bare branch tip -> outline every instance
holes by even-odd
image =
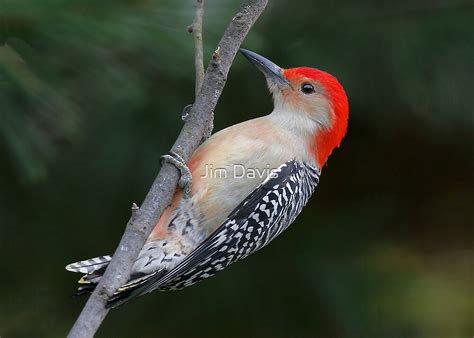
[[[212,57],[215,61],[216,60],[220,58],[220,46],[218,46],[218,47],[213,53]]]
[[[139,207],[136,203],[132,203],[131,210],[131,215],[132,219],[135,219],[137,215],[138,209],[139,211]]]
[[[192,108],[194,104],[188,104],[190,105],[186,105],[183,109],[181,116],[183,121],[186,121],[188,118],[190,114]]]
[[[192,25],[188,26],[188,32],[192,33],[194,38],[195,50],[195,70],[196,74],[195,93],[195,97],[197,97],[200,91],[203,82],[204,76],[203,50],[202,37],[202,27],[204,7],[204,0],[196,0],[195,11],[195,17]]]

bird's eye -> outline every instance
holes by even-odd
[[[305,94],[311,94],[315,92],[314,86],[313,85],[308,83],[304,83],[301,87],[301,91]]]

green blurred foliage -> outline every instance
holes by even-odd
[[[351,112],[349,132],[342,146],[331,156],[315,196],[289,231],[258,254],[203,283],[179,292],[151,294],[111,313],[100,330],[98,337],[403,337],[450,338],[471,337],[474,333],[473,135],[474,4],[464,0],[410,1],[294,1],[274,0],[243,44],[285,67],[304,65],[319,67],[336,75],[348,91]],[[193,16],[193,1],[149,0],[92,1],[88,0],[8,0],[0,2],[0,247],[3,256],[0,311],[0,337],[64,337],[86,300],[70,298],[77,276],[64,272],[64,265],[75,260],[112,252],[128,219],[130,204],[141,201],[159,167],[159,156],[168,150],[181,127],[180,110],[194,99],[193,42],[186,29]],[[216,129],[270,112],[272,106],[261,74],[238,55],[216,111]],[[205,9],[205,51],[208,58],[239,2],[207,0]]]

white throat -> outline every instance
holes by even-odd
[[[318,127],[318,123],[310,118],[306,112],[289,107],[286,105],[275,104],[275,107],[271,114],[268,117],[279,125],[295,134],[303,138],[313,137]]]

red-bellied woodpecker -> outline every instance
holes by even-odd
[[[146,242],[133,266],[130,281],[117,290],[107,306],[115,307],[136,297],[154,290],[180,289],[212,276],[229,265],[246,257],[266,245],[288,227],[295,219],[309,199],[318,183],[322,167],[334,148],[338,147],[346,132],[348,119],[348,101],[343,88],[334,76],[317,69],[306,67],[283,69],[256,53],[241,49],[242,53],[265,74],[268,86],[274,98],[274,109],[271,114],[232,126],[214,134],[195,151],[187,165],[174,153],[164,158],[180,167],[185,188],[177,190],[171,205],[165,210]],[[80,281],[79,292],[94,289],[111,258],[109,255],[69,264],[65,269],[84,274]]]

